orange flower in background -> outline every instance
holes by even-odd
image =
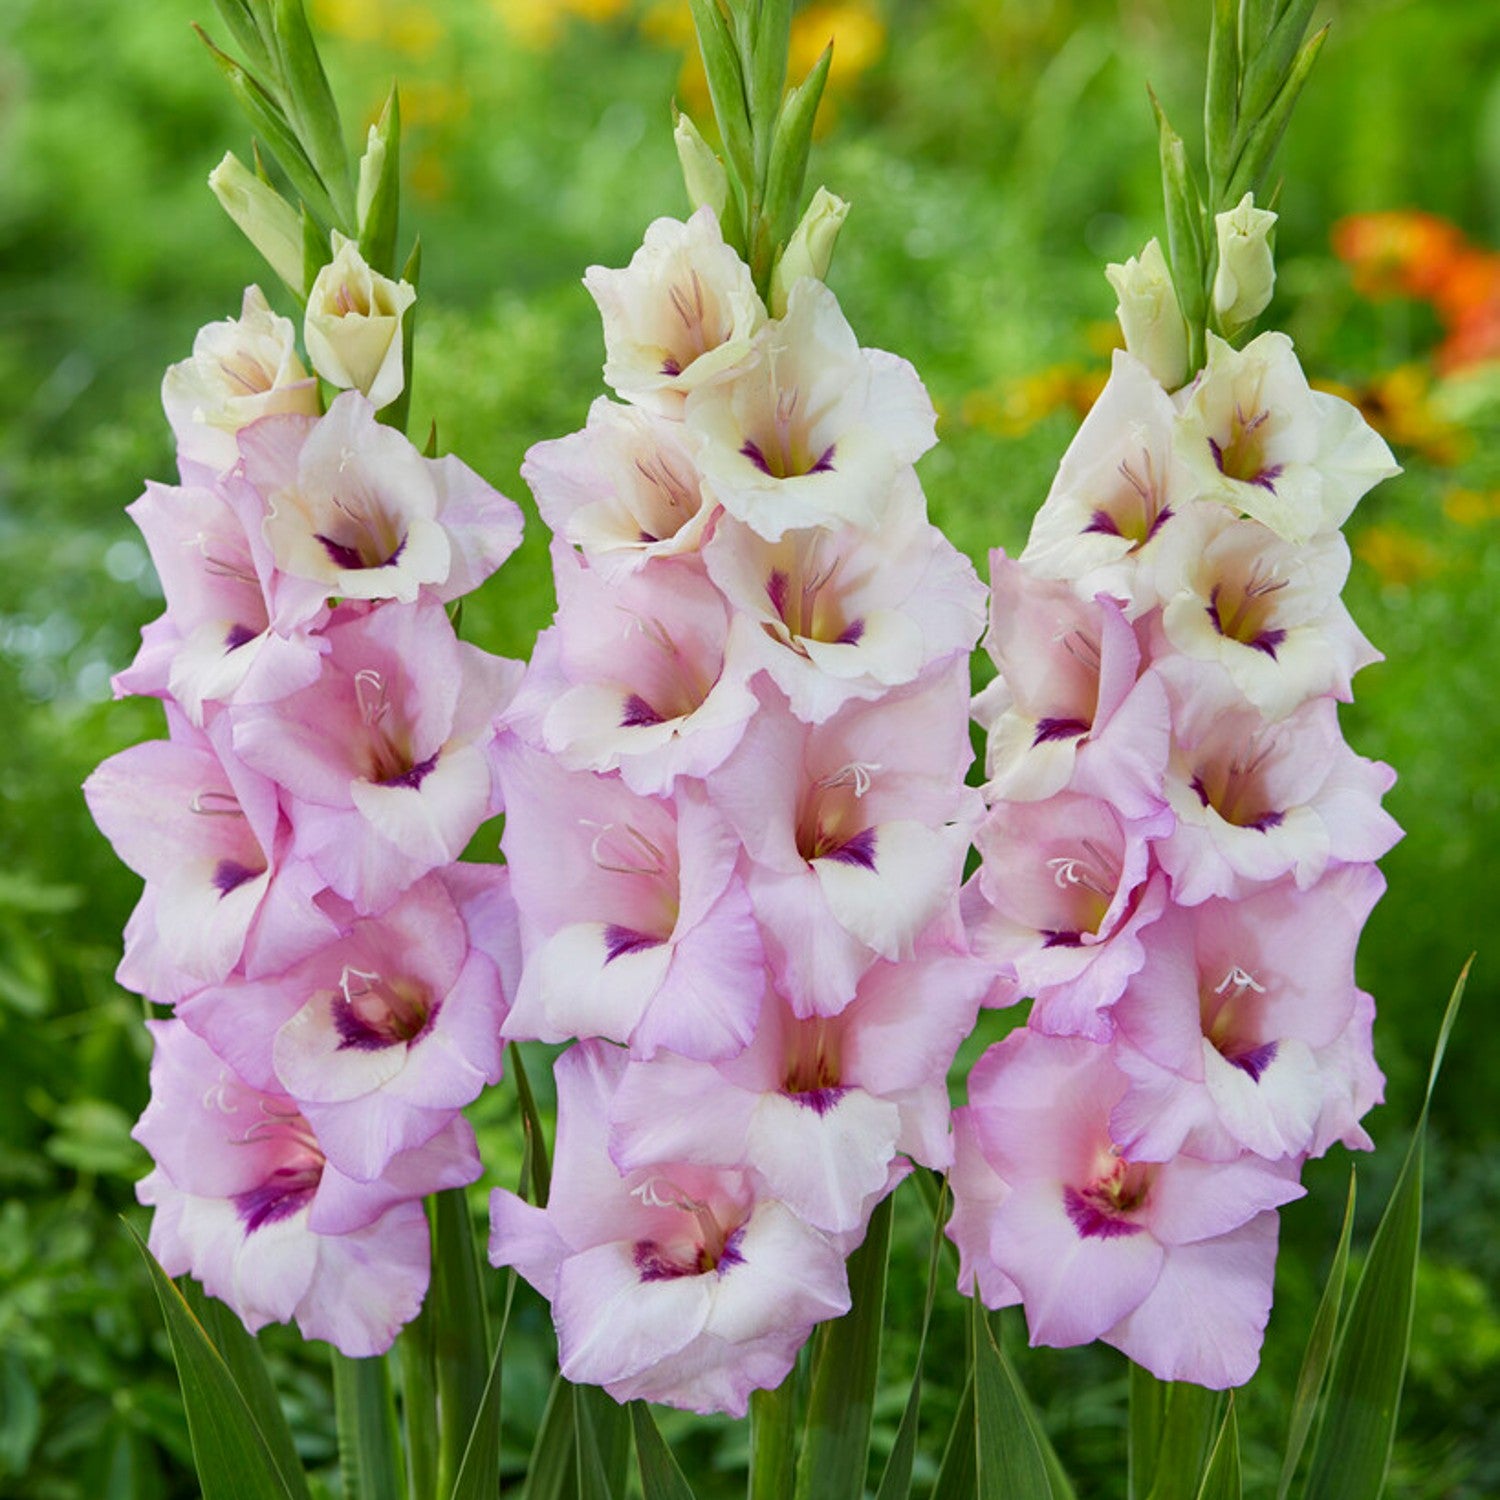
[[[1400,294],[1430,303],[1443,323],[1446,336],[1436,355],[1439,370],[1449,373],[1500,357],[1500,254],[1472,244],[1456,226],[1430,213],[1398,211],[1356,215],[1340,221],[1333,230],[1334,251],[1353,269],[1355,288],[1372,299]]]

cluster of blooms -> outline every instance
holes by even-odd
[[[92,815],[146,888],[127,928],[120,982],[175,1013],[153,1024],[152,1098],[135,1133],[157,1161],[138,1194],[155,1208],[150,1247],[170,1274],[191,1273],[254,1327],[284,1319],[356,1356],[384,1350],[422,1303],[429,1268],[424,1194],[474,1181],[481,1167],[461,1109],[500,1069],[499,1022],[518,958],[513,908],[499,867],[455,864],[477,825],[500,808],[492,759],[495,720],[513,695],[522,668],[457,640],[444,606],[490,574],[520,541],[520,512],[456,459],[427,460],[375,413],[402,390],[400,316],[411,289],[375,278],[346,242],[311,292],[305,338],[317,371],[344,390],[321,416],[318,386],[296,355],[293,326],[250,287],[240,317],[203,328],[191,358],[168,371],[162,396],[177,439],[181,484],[152,484],[130,508],[160,575],[167,605],[116,690],[165,699],[169,736],[107,759],[85,787]]]
[[[988,650],[1000,673],[974,704],[988,738],[981,870],[964,890],[964,912],[976,950],[1003,968],[1034,1001],[1028,1021],[977,1064],[959,1121],[953,1237],[961,1251],[963,1281],[993,1306],[1024,1302],[1033,1342],[1062,1346],[1103,1338],[1163,1379],[1233,1386],[1253,1373],[1270,1304],[1279,1206],[1299,1195],[1300,1164],[1335,1143],[1369,1147],[1358,1120],[1382,1093],[1370,1043],[1373,1002],[1353,980],[1356,939],[1384,884],[1373,863],[1400,835],[1379,801],[1394,779],[1388,767],[1357,757],[1342,740],[1336,709],[1358,668],[1378,658],[1339,600],[1350,556],[1339,528],[1365,490],[1395,471],[1387,448],[1349,404],[1310,389],[1286,336],[1267,332],[1239,351],[1210,334],[1206,368],[1175,394],[1140,357],[1119,351],[1108,384],[1065,457],[1019,561],[994,552]]]
[[[626,270],[592,269],[585,281],[604,315],[607,381],[626,405],[601,397],[581,432],[534,448],[523,471],[554,534],[557,620],[539,639],[498,756],[525,962],[505,1036],[578,1043],[557,1062],[558,1136],[551,1200],[543,1210],[495,1193],[490,1259],[516,1268],[552,1302],[564,1375],[630,1397],[742,1414],[751,1389],[779,1384],[813,1324],[848,1309],[845,1255],[862,1239],[871,1210],[916,1161],[943,1169],[953,1159],[945,1074],[995,976],[966,952],[957,894],[980,802],[965,786],[969,655],[983,625],[984,590],[969,563],[930,525],[912,463],[934,440],[934,412],[913,369],[889,353],[860,349],[829,288],[809,275],[791,285],[784,316],[772,319],[708,207],[685,222],[658,220]]]

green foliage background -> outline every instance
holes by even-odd
[[[108,682],[160,605],[144,549],[121,511],[147,477],[174,477],[158,379],[205,321],[232,315],[247,280],[272,281],[202,187],[210,166],[247,136],[186,23],[212,20],[208,0],[7,0],[0,10],[0,993],[0,1493],[21,1500],[192,1495],[185,1429],[154,1300],[121,1224],[146,1161],[127,1133],[144,1102],[147,1049],[140,1002],[112,984],[120,931],[139,887],[89,824],[77,786],[99,758],[161,729],[154,704],[109,702]],[[882,55],[851,79],[834,72],[832,124],[811,173],[855,203],[831,278],[862,341],[912,358],[944,413],[942,446],[921,467],[935,518],[982,565],[988,547],[1018,549],[1078,415],[1043,409],[1026,429],[1003,416],[1038,371],[1103,369],[1098,327],[1113,311],[1101,268],[1161,230],[1155,144],[1144,79],[1192,138],[1208,10],[1192,0],[866,0],[851,7],[884,32]],[[406,90],[409,225],[422,230],[425,256],[414,431],[436,418],[441,440],[527,508],[524,550],[465,607],[465,633],[494,650],[523,656],[553,607],[542,527],[517,475],[527,445],[577,428],[601,385],[598,319],[578,280],[587,263],[624,264],[651,216],[683,213],[666,103],[686,83],[664,6],[596,6],[606,19],[564,21],[547,47],[521,44],[486,0],[330,0],[314,9],[350,123],[372,118],[394,71]],[[1349,603],[1389,661],[1364,673],[1344,725],[1357,748],[1401,772],[1388,804],[1409,834],[1384,864],[1391,885],[1362,946],[1361,979],[1380,1002],[1377,1041],[1390,1101],[1370,1122],[1381,1150],[1359,1166],[1367,1218],[1394,1174],[1444,997],[1464,956],[1492,933],[1500,826],[1494,678],[1500,655],[1500,505],[1477,516],[1443,504],[1453,491],[1500,492],[1500,379],[1469,382],[1453,462],[1398,448],[1407,472],[1366,500],[1349,529],[1358,555]],[[1266,321],[1293,332],[1309,370],[1358,386],[1430,352],[1439,330],[1423,306],[1362,301],[1328,248],[1329,225],[1345,212],[1420,207],[1451,217],[1478,242],[1500,246],[1500,17],[1491,0],[1344,0],[1284,151],[1279,293]],[[1390,1494],[1408,1500],[1500,1494],[1500,1151],[1492,1088],[1500,965],[1483,950],[1434,1114],[1428,1229],[1405,1418]],[[1310,1198],[1284,1212],[1284,1253],[1264,1370],[1240,1409],[1250,1492],[1274,1472],[1285,1408],[1338,1219],[1346,1160],[1309,1170]],[[1121,1494],[1125,1364],[1108,1350],[1024,1352],[1018,1362],[1084,1495]],[[915,1341],[927,1223],[915,1195],[899,1204],[878,1442],[890,1442]],[[330,1465],[330,1399],[319,1353],[274,1330],[266,1340],[307,1461]],[[521,1301],[508,1390],[507,1468],[521,1463],[546,1390],[544,1309]],[[702,1494],[736,1493],[745,1431],[683,1418],[664,1424]],[[932,1433],[952,1414],[962,1335],[957,1298],[947,1295],[928,1354]],[[476,1108],[495,1181],[512,1180],[519,1151],[505,1088]]]

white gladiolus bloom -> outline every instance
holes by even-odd
[[[333,232],[334,259],[320,271],[309,293],[304,332],[308,355],[319,375],[340,389],[358,388],[378,410],[396,400],[404,387],[402,319],[416,298],[415,289],[406,281],[394,281],[374,271],[361,256],[356,242]]]

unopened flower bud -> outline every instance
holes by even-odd
[[[1128,352],[1141,360],[1166,390],[1177,390],[1188,378],[1188,341],[1186,324],[1178,302],[1169,267],[1157,239],[1149,240],[1138,258],[1132,257],[1122,264],[1112,263],[1105,268],[1107,277],[1118,298],[1117,314]]]
[[[803,277],[825,280],[838,236],[850,206],[848,202],[820,187],[773,269],[770,292],[773,316],[785,316],[791,289]]]
[[[728,197],[728,181],[725,167],[687,114],[678,112],[674,129],[674,139],[689,197],[695,210],[706,205],[712,210],[716,218],[722,221]]]
[[[208,185],[231,218],[286,284],[300,294],[304,285],[302,231],[298,214],[279,194],[250,171],[231,153],[227,153],[209,175]]]
[[[371,125],[368,132],[366,150],[359,162],[356,206],[357,220],[362,229],[368,219],[371,207],[384,172],[387,151],[386,142],[377,126]]]
[[[1235,208],[1217,215],[1218,265],[1212,296],[1214,311],[1225,333],[1232,334],[1247,325],[1264,310],[1271,297],[1276,277],[1270,235],[1277,218],[1275,212],[1255,208],[1253,194],[1247,193]]]
[[[333,232],[334,259],[320,271],[309,293],[304,330],[307,353],[317,373],[335,387],[360,389],[378,409],[395,400],[404,387],[402,318],[417,296],[414,288],[404,280],[396,282],[372,270],[359,253],[357,243]]]

